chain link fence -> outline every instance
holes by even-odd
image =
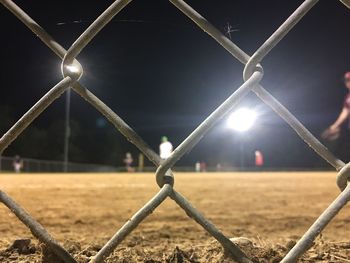
[[[168,197],[172,199],[192,218],[216,239],[220,242],[227,252],[238,262],[245,263],[252,262],[242,250],[233,243],[197,210],[193,207],[189,201],[174,188],[174,176],[171,169],[181,157],[199,142],[218,120],[222,118],[245,97],[248,93],[253,92],[266,104],[285,120],[305,142],[320,156],[338,171],[337,184],[342,191],[333,203],[326,209],[297,243],[289,252],[281,262],[296,262],[312,244],[314,240],[350,199],[350,187],[347,183],[350,176],[350,164],[346,164],[337,158],[320,142],[276,99],[259,83],[263,77],[263,68],[260,63],[269,53],[307,13],[311,10],[318,0],[305,0],[275,32],[250,56],[237,46],[183,0],[168,0],[179,10],[216,41],[234,57],[244,65],[243,75],[244,83],[199,125],[174,151],[168,159],[162,160],[131,127],[96,96],[79,82],[84,70],[76,58],[88,44],[123,8],[129,4],[132,0],[118,0],[113,2],[80,36],[70,47],[67,51],[57,42],[38,24],[18,6],[10,0],[0,0],[3,5],[19,19],[35,34],[58,56],[62,59],[62,80],[53,87],[0,138],[0,153],[4,150],[37,117],[54,101],[70,88],[82,97],[102,114],[157,167],[156,174],[156,181],[160,188],[159,192],[125,223],[91,260],[90,263],[103,262],[133,229],[134,229]],[[36,220],[9,196],[4,192],[0,190],[0,201],[6,206],[30,229],[34,236],[42,242],[63,261],[67,263],[77,262]],[[350,0],[341,0],[343,4],[350,8]]]

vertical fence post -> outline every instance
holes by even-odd
[[[70,129],[70,108],[71,94],[71,90],[69,87],[66,92],[66,96],[65,113],[65,126],[64,145],[64,167],[63,171],[66,173],[68,172],[69,152],[69,143],[71,130]]]

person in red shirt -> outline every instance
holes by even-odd
[[[350,116],[350,71],[344,74],[344,82],[346,87],[349,91],[349,93],[345,96],[342,110],[339,115],[335,122],[321,135],[325,139],[331,140],[335,140],[339,138],[340,133],[341,129],[341,125],[346,121],[348,120],[349,121],[348,128],[350,128],[350,120],[349,122]]]
[[[255,166],[258,167],[262,167],[264,164],[264,158],[262,152],[258,150],[256,150],[255,153]]]

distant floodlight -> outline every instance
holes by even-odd
[[[67,70],[68,70],[73,73],[78,73],[80,71],[79,67],[78,67],[74,65],[68,65],[66,66]]]
[[[252,110],[245,108],[240,108],[234,112],[229,116],[227,121],[228,125],[228,127],[232,129],[237,131],[242,132],[249,130],[253,125],[256,119],[256,113]]]

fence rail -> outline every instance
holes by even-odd
[[[54,173],[59,172],[63,172],[66,164],[62,161],[43,160],[39,159],[27,158],[21,158],[22,163],[22,167],[21,171],[24,172],[35,173],[52,172]],[[120,168],[106,165],[93,164],[77,163],[69,162],[67,166],[67,172],[113,172],[121,170]],[[0,156],[0,172],[10,172],[14,170],[13,163],[14,158],[5,156]]]
[[[62,80],[52,88],[30,109],[18,121],[0,140],[0,153],[4,150],[37,117],[54,101],[70,88],[81,96],[102,114],[157,167],[156,180],[161,189],[158,193],[137,212],[105,245],[89,263],[96,263],[103,262],[129,233],[168,197],[172,199],[192,218],[221,243],[236,261],[243,263],[252,262],[242,250],[233,243],[199,212],[190,203],[187,199],[175,190],[174,185],[175,178],[171,169],[183,155],[198,143],[209,130],[247,95],[251,92],[255,93],[260,99],[285,120],[299,136],[306,143],[321,157],[338,171],[337,184],[342,191],[339,196],[322,214],[294,247],[281,262],[295,262],[311,246],[313,241],[350,199],[350,188],[347,184],[350,175],[349,166],[337,158],[314,136],[275,98],[260,84],[264,74],[261,64],[263,60],[269,53],[307,13],[311,10],[318,0],[305,0],[275,32],[250,56],[236,45],[183,0],[168,0],[179,10],[244,65],[243,76],[244,81],[240,87],[197,127],[174,151],[168,159],[162,160],[133,129],[104,103],[78,81],[83,74],[83,68],[76,58],[94,37],[132,0],[116,0],[86,29],[67,51],[27,14],[11,0],[0,0],[3,5],[27,26],[35,34],[57,55],[62,59]],[[65,262],[77,262],[74,258],[50,236],[43,227],[8,196],[0,190],[0,199],[32,232],[40,241],[44,243],[59,257]],[[350,0],[340,0],[343,4],[350,8]]]

